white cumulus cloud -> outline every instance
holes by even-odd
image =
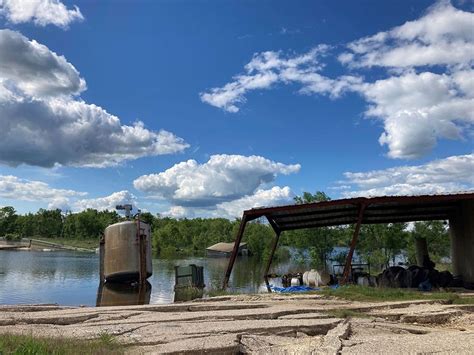
[[[40,202],[48,202],[51,206],[60,204],[66,204],[69,200],[70,197],[76,197],[85,196],[87,193],[66,189],[57,189],[52,187],[46,183],[39,181],[24,179],[11,175],[0,175],[0,197],[14,200]]]
[[[230,218],[241,217],[244,210],[260,207],[273,206],[288,204],[292,204],[294,195],[288,186],[282,187],[276,186],[266,190],[262,189],[257,190],[254,194],[245,196],[241,198],[231,201],[221,203],[217,205],[217,210],[215,214],[217,216],[223,216]]]
[[[52,168],[56,164],[74,166],[102,167],[116,165],[125,161],[147,156],[153,156],[181,152],[189,146],[184,140],[167,131],[149,131],[140,120],[131,125],[123,125],[118,118],[97,105],[85,103],[78,95],[86,89],[86,83],[74,66],[63,57],[51,51],[47,47],[25,37],[16,31],[0,30],[0,125],[2,129],[2,138],[0,142],[0,163],[14,166],[25,164]]]
[[[439,139],[463,139],[471,134],[474,123],[474,72],[472,68],[474,61],[474,13],[457,9],[448,1],[439,1],[427,10],[422,17],[386,31],[354,41],[347,46],[349,52],[345,52],[339,56],[340,62],[352,68],[368,68],[376,66],[386,68],[390,74],[399,73],[383,79],[353,87],[354,91],[361,93],[370,105],[366,115],[381,119],[385,129],[379,139],[380,145],[388,145],[388,154],[391,158],[414,159],[429,153],[436,145]]]
[[[134,187],[150,195],[166,199],[178,206],[209,207],[224,202],[235,200],[254,193],[262,185],[272,183],[278,174],[286,175],[298,172],[300,168],[299,164],[286,165],[258,156],[224,155],[212,155],[207,163],[200,164],[194,160],[190,160],[177,164],[161,173],[141,176],[134,181]]]
[[[474,190],[474,154],[453,156],[433,161],[422,165],[393,167],[388,169],[363,172],[345,172],[345,180],[340,182],[339,185],[344,187],[342,195],[347,197],[364,196],[401,195],[431,194],[457,192],[470,190]]]
[[[323,67],[319,60],[330,48],[325,45],[320,45],[301,55],[285,56],[280,52],[269,51],[255,54],[251,60],[245,67],[245,74],[235,76],[232,81],[221,87],[214,88],[200,94],[201,100],[206,103],[232,113],[239,112],[239,105],[246,101],[245,95],[251,91],[270,88],[274,85],[280,83],[286,84],[295,83],[302,85],[300,92],[324,94],[334,97],[340,96],[347,88],[351,84],[360,82],[360,78],[348,75],[335,80],[325,77],[318,73]]]
[[[389,151],[388,155],[393,158],[402,158],[409,159],[418,158],[430,152],[435,146],[438,139],[461,139],[466,135],[468,135],[474,124],[474,97],[473,92],[474,72],[471,68],[450,74],[448,73],[439,74],[428,72],[417,73],[411,72],[359,86],[358,89],[370,104],[369,108],[366,113],[368,117],[374,117],[382,120],[385,132],[381,135],[379,140],[380,144],[388,146]]]
[[[187,208],[182,206],[171,206],[168,210],[160,214],[161,216],[173,218],[177,219],[186,218],[191,218],[195,217],[196,213],[195,214],[195,209],[191,208]],[[207,217],[208,215],[204,211],[202,217]]]
[[[0,0],[0,15],[5,17],[9,21],[14,24],[30,22],[40,26],[53,25],[66,29],[73,21],[82,21],[84,18],[79,8],[75,5],[73,9],[68,9],[61,1],[57,0]]]
[[[275,186],[269,189],[258,189],[253,193],[233,200],[220,203],[212,206],[202,207],[187,207],[176,205],[172,206],[166,211],[160,214],[163,216],[175,218],[194,218],[198,217],[205,218],[225,218],[233,220],[242,216],[243,211],[253,208],[279,205],[292,204],[293,200],[294,194],[288,186],[283,187]]]
[[[137,204],[136,198],[133,194],[126,190],[115,192],[108,196],[96,198],[83,199],[73,202],[73,210],[78,211],[84,210],[89,208],[99,210],[99,211],[108,210],[114,211],[117,205],[132,204],[133,208],[136,208]]]
[[[385,129],[379,138],[380,145],[388,147],[388,157],[400,159],[414,159],[422,157],[434,149],[440,139],[463,140],[472,139],[474,122],[474,13],[457,9],[448,1],[439,1],[427,10],[420,18],[406,22],[396,27],[348,43],[337,58],[349,72],[332,79],[323,75],[324,65],[321,59],[329,54],[329,47],[324,45],[304,54],[284,57],[281,52],[270,51],[256,54],[245,67],[245,74],[237,76],[230,82],[219,88],[214,88],[201,94],[202,101],[230,112],[238,112],[240,104],[245,102],[247,93],[252,90],[269,89],[277,83],[295,83],[301,85],[299,93],[305,94],[326,95],[332,98],[338,98],[345,92],[357,92],[368,102],[366,116],[380,121]],[[364,81],[363,77],[373,67],[380,67],[373,76],[378,80]],[[338,49],[332,48],[331,53]]]
[[[22,201],[39,202],[49,209],[61,209],[62,211],[71,210],[76,213],[89,208],[100,210],[115,210],[116,205],[123,204],[132,204],[135,209],[137,205],[137,198],[130,192],[126,190],[115,192],[107,196],[95,198],[85,198],[89,193],[66,189],[61,189],[55,188],[44,182],[40,181],[24,179],[11,175],[0,175],[0,198]]]
[[[474,17],[473,13],[457,9],[448,1],[440,1],[428,9],[425,15],[420,18],[403,24],[388,31],[384,31],[355,41],[348,45],[349,52],[345,52],[338,57],[341,62],[356,67],[368,67],[377,66],[398,68],[403,67],[411,67],[431,65],[465,65],[471,63],[474,59],[474,33],[473,29]]]

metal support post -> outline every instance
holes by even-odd
[[[236,237],[233,249],[228,265],[226,273],[224,278],[223,285],[223,289],[225,290],[228,286],[228,284],[233,267],[235,260],[237,256],[240,245],[244,232],[247,221],[247,218],[245,214],[244,214],[241,221],[238,232],[236,236]]]
[[[269,271],[271,266],[275,251],[277,247],[280,235],[281,234],[280,231],[275,231],[275,237],[273,243],[272,249],[266,266],[265,271],[264,277],[268,292],[271,292],[270,285],[269,287],[268,277]]]
[[[105,240],[104,236],[102,236],[99,242],[99,274],[100,282],[101,284],[105,282],[104,265],[105,242]]]
[[[366,205],[362,203],[359,207],[359,213],[353,236],[351,243],[349,252],[347,256],[343,274],[343,277],[341,281],[341,284],[345,284],[348,280],[349,274],[351,270],[351,267],[354,250],[358,239],[363,216],[366,206]]]

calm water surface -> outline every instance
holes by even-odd
[[[95,254],[61,251],[44,252],[40,251],[0,251],[0,304],[25,304],[54,303],[62,305],[84,305],[95,306],[99,283],[99,257]],[[181,259],[153,259],[153,276],[149,278],[151,286],[150,304],[172,303],[174,299],[174,266],[194,264],[204,267],[204,274],[206,290],[220,287],[228,262],[227,258],[203,258],[192,257]],[[236,262],[230,282],[232,289],[242,292],[266,292],[263,280],[264,263],[254,257],[239,257]],[[299,269],[289,261],[273,265],[272,272],[283,273]]]

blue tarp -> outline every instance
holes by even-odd
[[[315,291],[319,291],[322,289],[318,288],[314,288],[307,286],[300,286],[280,287],[272,285],[269,285],[270,289],[274,292],[282,293],[301,292]],[[335,289],[339,288],[339,285],[335,284],[337,285],[333,285],[329,286],[330,288]]]
[[[274,292],[283,293],[300,292],[317,291],[321,289],[319,288],[314,288],[307,286],[295,286],[285,287],[281,287],[270,285],[270,289]]]

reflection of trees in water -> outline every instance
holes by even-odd
[[[158,259],[154,258],[152,261],[153,267],[153,274],[148,280],[153,286],[153,292],[151,296],[151,303],[168,303],[173,302],[173,298],[174,276],[174,266],[177,262],[177,260],[169,259]]]
[[[214,258],[207,258],[206,261],[204,270],[206,286],[207,290],[214,289],[220,289],[222,286],[222,282],[228,263],[228,258],[222,257],[216,257]]]
[[[98,277],[98,259],[97,255],[93,254],[76,253],[56,251],[47,252],[33,251],[3,251],[0,260],[0,268],[6,276],[10,273],[17,274],[21,274],[22,279],[30,279],[50,281],[58,280],[63,281],[69,279],[94,279]]]
[[[260,284],[262,284],[263,280],[264,266],[264,262],[260,258],[254,257],[242,257],[237,260],[233,270],[233,274],[231,278],[231,288],[238,290],[243,290],[251,292],[257,292]]]
[[[253,293],[257,288],[259,283],[258,276],[258,260],[254,257],[237,257],[232,274],[230,285],[233,289],[252,291]],[[213,258],[207,258],[205,265],[205,271],[206,287],[209,289],[220,289],[222,286],[223,279],[228,265],[229,259],[224,257],[217,257]]]
[[[229,285],[230,289],[243,292],[258,292],[264,285],[264,273],[266,264],[267,263],[260,258],[254,256],[252,257],[238,257],[234,265]],[[270,271],[271,273],[284,274],[290,272],[304,271],[308,268],[303,265],[298,265],[290,260],[282,261],[275,260],[272,264]],[[218,282],[216,282],[218,288],[222,287],[222,282],[228,263],[228,258],[221,258],[223,261],[223,267],[215,277]],[[279,279],[271,280],[271,282],[277,284],[281,283]]]

